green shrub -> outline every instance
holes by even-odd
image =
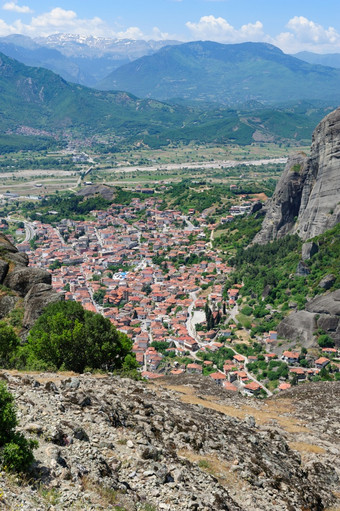
[[[318,339],[318,343],[321,348],[329,347],[333,347],[335,343],[334,342],[332,338],[328,335],[326,334],[322,334]]]
[[[37,447],[38,443],[34,440],[30,440],[26,439],[23,435],[19,433],[15,433],[9,443],[6,443],[2,450],[1,455],[2,463],[6,470],[20,472],[26,471],[32,463],[34,459],[33,449]]]
[[[3,321],[0,321],[0,366],[7,368],[11,365],[11,359],[17,350],[19,345],[19,339],[14,330],[13,327],[7,324]]]
[[[15,408],[13,395],[7,389],[4,383],[0,383],[0,464],[4,470],[22,472],[27,470],[34,460],[33,450],[38,445],[36,441],[26,439],[23,434],[16,432],[15,429],[18,423]]]
[[[30,367],[41,363],[53,368],[83,372],[85,368],[113,370],[120,369],[136,369],[138,365],[131,351],[132,343],[126,335],[116,330],[109,320],[100,315],[87,311],[77,302],[59,302],[48,306],[30,331],[28,342],[24,348],[27,358],[27,362]]]

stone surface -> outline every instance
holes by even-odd
[[[82,196],[88,198],[88,197],[92,197],[100,195],[102,197],[107,200],[112,200],[116,193],[116,189],[113,187],[103,184],[99,184],[97,185],[93,185],[87,186],[83,188],[77,192],[77,195]]]
[[[266,215],[263,222],[261,231],[254,237],[254,243],[264,244],[276,238],[280,238],[293,231],[294,225],[299,213],[303,188],[305,182],[307,171],[307,164],[308,160],[304,154],[299,153],[290,157],[276,187],[274,194],[266,206]]]
[[[4,285],[17,292],[20,296],[24,297],[34,285],[43,283],[44,284],[51,284],[51,274],[44,270],[37,268],[27,268],[17,267],[12,272],[8,273],[4,281]]]
[[[0,261],[0,284],[2,284],[7,274],[9,269],[9,265],[8,262],[1,260]]]
[[[64,295],[56,293],[53,289],[51,285],[43,283],[39,283],[32,286],[26,295],[24,301],[24,307],[25,311],[24,315],[23,326],[28,329],[33,326],[34,322],[38,319],[45,307],[52,303],[64,300]]]
[[[17,296],[8,294],[7,293],[5,294],[0,294],[0,319],[2,319],[8,315],[15,307],[19,299]]]
[[[81,375],[76,378],[75,391],[89,396],[92,404],[84,410],[77,399],[70,399],[70,379],[61,374],[13,375],[9,373],[0,373],[16,396],[21,430],[40,442],[36,454],[37,462],[26,482],[16,486],[6,473],[0,473],[3,509],[52,510],[81,509],[85,511],[124,509],[133,511],[167,509],[171,511],[220,511],[288,511],[321,510],[336,504],[334,495],[339,485],[339,457],[340,383],[306,384],[285,394],[281,404],[280,395],[265,402],[228,394],[204,377],[185,375],[179,378],[167,377],[161,385],[146,384],[116,377]],[[190,390],[189,396],[196,394],[206,406],[184,403],[181,398],[184,394],[170,390],[172,385],[179,385]],[[269,410],[285,409],[283,424],[299,424],[301,433],[284,431]],[[289,446],[290,442],[320,445],[319,455],[305,450],[303,457]],[[210,407],[212,398],[218,400],[219,412]],[[261,420],[261,408],[265,413],[266,421]],[[233,409],[241,419],[231,417]],[[56,391],[49,390],[53,382]],[[35,477],[38,483],[30,485]]]
[[[0,234],[0,256],[5,253],[10,253],[10,252],[15,253],[19,252],[18,251],[16,247],[11,243],[7,237],[2,234]]]
[[[299,341],[300,340],[304,342],[306,346],[313,346],[314,332],[319,328],[325,331],[335,342],[340,347],[340,289],[333,292],[318,296],[306,304],[305,310],[291,312],[278,326],[277,329],[279,336],[289,340]]]
[[[303,244],[302,249],[302,260],[304,261],[308,260],[314,255],[318,252],[318,245],[314,242],[307,242]]]
[[[319,283],[319,287],[324,289],[326,290],[330,289],[333,285],[336,279],[336,276],[333,274],[328,274],[330,275],[326,275]]]
[[[20,335],[23,340],[27,337],[28,331],[47,305],[64,299],[64,295],[55,293],[51,285],[51,274],[44,270],[37,268],[32,268],[28,267],[29,260],[27,254],[18,252],[17,248],[4,236],[0,234],[0,283],[3,287],[0,291],[0,319],[5,319],[16,308],[24,310],[24,316],[21,328]]]
[[[308,266],[302,261],[301,260],[298,264],[296,271],[296,275],[299,276],[306,276],[310,274],[310,270]]]
[[[280,238],[289,233],[297,233],[303,240],[307,240],[322,233],[337,224],[340,220],[340,188],[339,184],[340,162],[340,107],[323,119],[316,128],[313,134],[310,158],[300,153],[290,157],[275,190],[273,196],[266,207],[267,211],[261,230],[255,237],[254,242],[264,244],[276,238]]]

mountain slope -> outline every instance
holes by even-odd
[[[300,386],[269,400],[253,400],[221,390],[208,378],[196,375],[169,377],[148,384],[111,376],[76,375],[43,373],[32,374],[4,372],[1,377],[16,396],[20,426],[26,434],[38,438],[39,446],[35,453],[37,462],[30,475],[24,481],[10,476],[4,469],[0,474],[3,509],[29,509],[88,510],[95,509],[141,511],[303,511],[319,511],[337,508],[338,501],[339,437],[338,433],[340,384],[325,382]]]
[[[170,47],[163,48],[153,55],[143,57],[112,72],[106,79],[99,83],[99,88],[109,90],[121,89],[129,91],[141,97],[151,97],[164,100],[176,97],[206,101],[213,101],[230,105],[251,100],[256,100],[266,103],[273,103],[306,99],[318,99],[336,101],[340,101],[340,71],[330,68],[312,65],[285,54],[274,46],[264,43],[247,43],[226,45],[207,41],[209,42],[192,42]]]
[[[78,83],[82,83],[91,82],[91,77],[85,74],[76,63],[73,62],[57,50],[39,46],[32,40],[24,37],[19,39],[19,44],[17,38],[0,38],[0,51],[7,56],[13,58],[26,65],[37,67],[43,67],[61,75],[66,80]]]
[[[183,109],[178,108],[150,100],[139,100],[131,95],[123,92],[101,92],[67,82],[57,75],[45,69],[28,67],[0,53],[0,109],[1,113],[0,124],[0,131],[16,130],[21,126],[27,126],[38,129],[47,129],[55,133],[66,128],[75,129],[88,133],[95,132],[99,133],[109,129],[119,129],[122,136],[127,133],[131,136],[149,127],[160,125],[164,128],[182,120],[184,116]]]
[[[66,80],[88,86],[93,86],[115,69],[145,55],[150,55],[166,45],[177,44],[177,41],[153,41],[121,40],[108,38],[90,37],[83,37],[72,34],[57,34],[47,37],[40,37],[35,39],[17,34],[0,38],[0,51],[10,57],[14,58],[27,65],[43,67],[61,75]]]
[[[237,110],[210,105],[199,106],[171,105],[150,99],[142,100],[128,93],[119,91],[109,92],[95,90],[67,82],[52,72],[42,68],[28,67],[0,53],[0,134],[39,134],[65,138],[65,134],[75,137],[98,135],[107,135],[110,139],[110,143],[126,143],[141,142],[155,148],[173,143],[189,143],[196,140],[202,143],[228,143],[249,144],[255,141],[309,141],[314,126],[328,112],[326,104],[302,102],[275,108],[264,108],[259,104],[248,104]],[[22,141],[16,140],[12,147],[17,149]]]
[[[340,68],[340,53],[328,54],[318,54],[311,52],[303,51],[305,52],[300,52],[292,56],[311,64],[316,64],[336,68]]]

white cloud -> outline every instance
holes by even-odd
[[[15,2],[17,1],[11,1],[5,3],[2,8],[5,10],[10,11],[12,11],[18,13],[24,13],[24,14],[34,12],[27,6],[20,6]]]
[[[187,27],[196,39],[210,40],[227,43],[233,43],[252,40],[260,41],[264,39],[263,27],[262,23],[258,21],[244,25],[239,30],[230,25],[227,20],[221,17],[216,18],[212,15],[201,17],[198,23],[189,22],[185,23]]]
[[[32,37],[41,36],[46,36],[57,33],[69,33],[78,34],[84,36],[90,36],[109,37],[123,39],[146,39],[163,40],[172,37],[168,34],[161,31],[158,27],[154,27],[150,34],[145,34],[139,27],[117,28],[110,27],[105,21],[98,17],[87,19],[80,18],[74,10],[67,10],[57,7],[49,11],[32,17],[29,24],[23,23],[19,18],[10,25],[0,18],[0,36],[8,35],[15,33],[27,35]],[[13,4],[17,6],[14,2],[9,2]],[[172,38],[177,38],[173,35]]]
[[[296,16],[291,18],[287,24],[287,28],[289,31],[280,33],[274,40],[274,43],[287,52],[306,50],[323,53],[330,52],[340,52],[340,34],[332,27],[325,28],[321,25],[314,22],[302,16]]]
[[[265,33],[263,25],[260,21],[246,24],[238,28],[233,27],[225,18],[210,16],[204,16],[197,22],[187,22],[186,25],[194,39],[210,40],[225,43],[238,43],[246,41],[264,42],[268,42],[277,46],[287,53],[293,53],[305,50],[320,53],[340,52],[340,34],[332,27],[326,28],[302,16],[296,16],[290,19],[286,26],[287,30],[280,33],[275,37]]]
[[[26,35],[33,37],[40,36],[47,36],[54,33],[74,33],[86,36],[87,35],[114,37],[115,33],[101,18],[97,17],[90,19],[85,19],[79,18],[76,12],[71,10],[67,10],[57,7],[48,12],[32,17],[29,24],[23,23],[19,18],[10,25],[0,18],[0,36],[16,33]]]
[[[90,19],[85,19],[79,18],[76,12],[72,10],[67,10],[57,7],[50,11],[32,18],[30,25],[23,25],[22,30],[29,35],[49,35],[56,32],[65,33],[73,33],[75,32],[82,35],[110,35],[111,31],[105,22],[101,18],[97,17]]]

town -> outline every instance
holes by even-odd
[[[339,355],[336,348],[325,347],[320,349],[312,364],[305,364],[306,350],[284,350],[274,330],[252,339],[249,332],[238,323],[241,283],[230,289],[225,287],[226,278],[233,270],[220,252],[212,246],[215,224],[207,223],[206,215],[190,209],[186,215],[175,209],[163,209],[162,200],[152,195],[145,199],[133,198],[129,205],[114,204],[106,210],[92,211],[92,219],[82,221],[62,220],[55,227],[38,221],[28,224],[34,236],[34,242],[23,241],[18,247],[29,254],[30,265],[52,270],[52,282],[56,291],[65,293],[65,299],[78,301],[88,310],[102,314],[133,340],[133,349],[143,377],[151,380],[168,374],[178,375],[185,373],[205,375],[227,390],[255,396],[265,396],[316,377],[328,365],[335,374],[339,371],[340,364],[332,362]],[[236,215],[249,213],[250,203],[231,207],[230,214],[220,220],[221,224],[232,221]]]

